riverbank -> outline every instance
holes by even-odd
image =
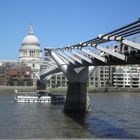
[[[15,89],[16,90],[19,92],[32,92],[36,91],[36,87],[30,86],[0,86],[0,93],[15,93]]]
[[[108,92],[140,92],[140,88],[124,88],[110,87],[107,88],[107,87],[98,88],[88,87],[88,93],[93,93]],[[48,88],[48,91],[52,93],[61,93],[65,94],[67,92],[67,88]]]
[[[140,92],[140,88],[124,88],[108,87],[109,88],[105,87],[99,88],[88,87],[88,93],[93,93],[108,92]],[[15,88],[18,92],[34,92],[36,91],[36,87],[30,86],[0,86],[0,93],[13,93],[15,92]],[[56,88],[47,88],[47,91],[51,93],[56,94],[60,93],[62,94],[66,94],[67,90],[67,88],[65,87],[61,88],[60,87]]]
[[[122,88],[114,87],[106,87],[98,88],[88,87],[88,92],[91,93],[105,92],[140,92],[140,88],[128,88],[124,87],[126,88],[120,87]]]

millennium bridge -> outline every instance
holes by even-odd
[[[68,80],[68,86],[65,104],[64,109],[65,112],[86,112],[90,110],[90,102],[87,89],[87,82],[89,77],[93,72],[96,68],[96,66],[115,65],[140,64],[140,43],[135,40],[138,36],[140,32],[140,19],[139,19],[129,24],[117,29],[105,34],[100,34],[96,37],[90,40],[84,41],[77,44],[65,47],[59,48],[44,48],[45,56],[45,64],[41,66],[40,74],[38,76],[39,81],[38,88],[43,88],[43,85],[46,84],[48,79],[54,74],[62,71]]]

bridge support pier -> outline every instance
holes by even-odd
[[[42,82],[39,80],[37,80],[37,90],[46,90],[46,84]]]
[[[68,87],[66,99],[64,108],[64,112],[68,112],[72,113],[81,112],[79,113],[86,112],[90,111],[90,103],[88,95],[87,87],[87,83],[86,82],[82,83],[78,82],[74,83],[70,82],[68,83]]]
[[[66,99],[64,107],[64,112],[69,113],[75,112],[84,113],[90,111],[90,104],[88,95],[87,86],[87,82],[89,77],[93,72],[95,69],[95,67],[93,66],[86,66],[80,69],[77,69],[77,70],[72,67],[72,65],[66,63],[61,59],[60,58],[56,53],[52,51],[51,54],[54,60],[65,75],[69,81],[68,86],[67,92]]]

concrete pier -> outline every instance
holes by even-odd
[[[80,82],[75,83],[69,82],[68,86],[66,99],[64,108],[64,112],[69,112],[73,113],[78,112],[83,113],[81,112],[86,112],[90,111],[90,104],[88,95],[87,90],[87,83],[78,83]]]
[[[77,112],[84,113],[90,110],[90,106],[88,94],[87,89],[87,82],[89,77],[93,72],[95,69],[95,67],[93,66],[86,66],[82,68],[78,69],[77,70],[73,68],[71,64],[67,63],[60,58],[56,52],[51,51],[51,55],[54,60],[63,73],[64,73],[68,80],[69,81],[68,86],[67,92],[65,105],[64,108],[64,112]]]

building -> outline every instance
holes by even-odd
[[[10,67],[12,64],[13,66],[17,65],[18,61],[16,60],[0,60],[0,66],[4,65],[8,65],[9,63]]]
[[[31,67],[24,65],[17,65],[19,66],[9,68],[8,70],[7,68],[7,85],[12,86],[31,86],[33,85],[33,81],[31,76],[32,74],[32,72]]]
[[[114,70],[114,66],[98,66],[93,73],[89,78],[89,87],[106,87],[108,82],[109,85],[112,85],[113,77]]]
[[[114,66],[98,66],[93,73],[89,78],[88,85],[90,87],[106,87],[107,85],[108,82],[111,86],[112,85],[113,79],[114,69],[115,71]],[[52,88],[59,87],[67,87],[68,81],[66,77],[65,77],[63,73],[57,73],[59,74],[54,74],[47,83],[48,88],[49,87],[54,87]]]
[[[136,66],[117,66],[116,68],[116,72],[114,72],[114,86],[119,87],[127,87],[136,88],[140,88],[140,69],[139,65],[134,65]]]
[[[7,80],[8,70],[12,67],[14,67],[18,65],[18,62],[14,60],[0,60],[0,86],[7,86]]]
[[[7,74],[6,67],[2,66],[0,66],[0,85],[6,86],[7,84]]]
[[[40,44],[38,39],[34,34],[32,26],[30,24],[29,28],[28,35],[23,39],[21,47],[19,50],[19,60],[17,61],[13,61],[1,60],[0,63],[0,85],[32,85],[32,79],[34,79],[33,82],[35,86],[36,83],[35,79],[34,77],[34,73],[36,73],[37,74],[40,70],[40,66],[42,63],[42,51],[40,48]]]
[[[27,37],[26,35],[22,42],[22,45],[19,51],[19,63],[21,64],[25,64],[30,67],[31,67],[31,68],[33,72],[34,73],[38,73],[40,69],[40,63],[42,63],[42,50],[40,48],[40,44],[38,39],[34,34],[32,26],[30,24],[29,29],[29,31]]]
[[[32,75],[32,71],[31,68],[25,65],[18,65],[18,63],[10,63],[10,61],[6,63],[3,63],[0,67],[0,86],[31,86],[33,85],[33,81],[31,75]]]
[[[68,81],[64,74],[62,73],[63,72],[59,73],[52,75],[50,79],[49,79],[47,83],[47,87],[53,87],[51,88],[60,87],[67,87],[67,83]]]

